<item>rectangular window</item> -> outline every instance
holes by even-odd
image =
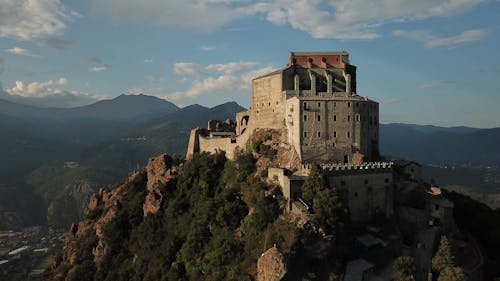
[[[349,101],[347,105],[348,105],[349,108],[351,105]]]
[[[347,121],[350,122],[350,115],[347,116]]]
[[[336,115],[334,115],[333,118],[334,121],[336,121]]]
[[[303,120],[306,121],[307,121],[307,115],[303,115]]]
[[[317,132],[317,137],[320,138],[321,136],[321,132]]]
[[[307,138],[308,137],[308,133],[306,132],[304,132],[304,138]]]
[[[319,102],[317,103],[318,107],[321,107],[321,103]]]
[[[335,137],[337,136],[336,131],[333,132],[333,133],[334,138]]]
[[[317,115],[317,121],[321,121],[321,116],[319,115]]]
[[[308,108],[307,103],[308,102],[304,102],[303,105],[303,109],[306,110],[307,110],[307,106]]]
[[[350,132],[347,132],[347,138],[350,138]]]

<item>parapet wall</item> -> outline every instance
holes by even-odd
[[[338,174],[336,175],[345,174],[360,174],[377,173],[392,172],[393,162],[364,162],[360,164],[355,164],[345,163],[347,164],[339,163],[327,163],[318,165],[325,171],[329,174]],[[310,170],[312,166],[311,164],[306,164],[302,166],[304,170]]]

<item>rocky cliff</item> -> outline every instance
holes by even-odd
[[[62,280],[283,280],[301,280],[313,272],[318,276],[329,276],[334,260],[327,256],[321,266],[314,265],[314,256],[300,250],[308,248],[307,243],[324,239],[309,227],[299,228],[282,209],[284,202],[278,188],[256,174],[258,160],[251,154],[242,153],[233,161],[227,160],[223,153],[212,154],[200,153],[187,162],[178,162],[166,154],[150,159],[147,167],[132,174],[109,190],[101,189],[90,197],[90,201],[84,212],[84,219],[71,225],[63,250],[53,267],[51,279]],[[296,265],[290,272],[286,271],[290,262]]]

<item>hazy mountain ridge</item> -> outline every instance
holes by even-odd
[[[425,126],[421,126],[397,124],[380,124],[380,148],[382,155],[415,160],[424,163],[437,163],[481,165],[500,165],[500,159],[500,128],[484,129],[480,129],[464,127],[456,127],[448,128],[432,126],[431,131]]]
[[[29,179],[36,193],[47,200],[46,205],[55,204],[59,206],[72,206],[71,200],[76,200],[79,196],[65,197],[59,192],[72,189],[77,181],[86,183],[90,186],[96,186],[110,184],[137,168],[145,165],[148,158],[163,153],[185,153],[190,130],[194,127],[205,127],[209,119],[234,119],[235,113],[246,110],[235,102],[230,102],[211,108],[205,107],[197,104],[179,108],[161,99],[140,95],[136,96],[121,96],[112,100],[99,102],[93,105],[71,109],[41,109],[0,100],[0,130],[7,133],[0,141],[0,153],[4,156],[1,163],[0,183],[16,186],[24,186],[27,175],[36,169]],[[490,129],[480,129],[464,127],[454,127],[450,128],[404,124],[380,124],[380,147],[382,154],[391,157],[411,159],[424,163],[464,163],[495,164],[500,157],[500,128]],[[72,116],[81,116],[75,119],[53,120],[54,116],[72,111]],[[64,162],[75,162],[79,166],[72,168],[66,167]],[[96,114],[91,113],[112,108],[117,110]],[[51,198],[57,200],[64,198],[67,203],[51,202]],[[150,104],[143,109],[138,104]],[[141,114],[142,118],[132,118],[137,114]],[[63,225],[67,224],[67,220],[60,220]]]

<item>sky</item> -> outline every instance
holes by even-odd
[[[246,108],[251,99],[251,79],[286,65],[290,51],[349,51],[351,64],[357,66],[358,94],[380,102],[380,119],[382,123],[407,123],[445,126],[500,127],[500,0],[328,0],[287,0],[265,1],[241,0],[70,0],[0,0],[0,98],[41,107],[71,107],[84,105],[125,94],[144,94],[156,96],[182,106],[197,103],[209,107],[234,100]]]

